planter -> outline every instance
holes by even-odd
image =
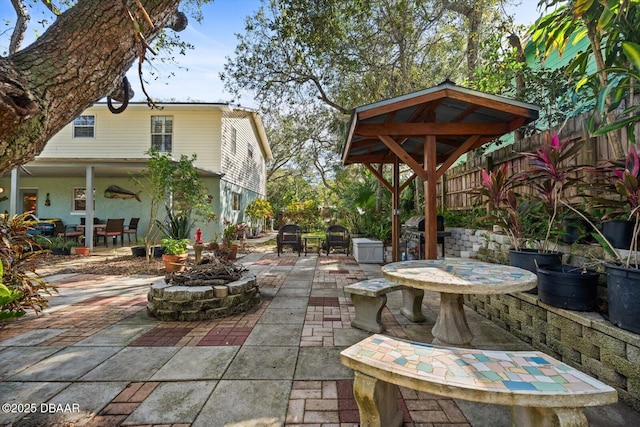
[[[132,255],[136,257],[145,257],[146,255],[146,246],[132,246],[131,249]]]
[[[633,234],[634,223],[632,221],[622,220],[610,220],[612,221],[607,221],[602,224],[602,232],[606,239],[612,244],[614,248],[628,250],[630,247]]]
[[[229,245],[229,252],[228,259],[231,260],[236,260],[237,256],[238,245],[233,244],[235,245]]]
[[[546,252],[542,253],[535,249],[522,249],[518,250],[512,249],[509,252],[510,265],[524,269],[536,274],[538,266],[558,265],[562,264],[562,253],[558,252]],[[525,293],[536,294],[537,292],[537,288],[533,288]]]
[[[188,254],[173,255],[163,254],[162,256],[165,266],[166,273],[180,271],[184,270],[188,256]]]
[[[565,219],[562,221],[564,232],[561,238],[562,241],[569,244],[585,242],[589,240],[590,234],[593,230],[587,221],[583,219],[579,218],[575,218],[571,219]]]
[[[70,248],[51,248],[51,251],[52,255],[70,255],[71,253]]]
[[[638,310],[640,302],[640,269],[634,268],[628,268],[608,263],[604,265],[607,276],[608,300],[609,318],[610,322],[622,329],[640,334],[640,310]]]
[[[160,258],[164,255],[165,249],[164,247],[160,246],[154,246],[152,250],[153,257],[156,258]]]
[[[567,265],[553,265],[542,267],[537,269],[538,284],[538,296],[541,301],[552,306],[565,309],[579,311],[591,311],[595,308],[596,304],[598,280],[598,273],[591,270],[584,272],[581,268]]]
[[[77,246],[79,247],[75,247],[75,253],[76,255],[87,256],[89,255],[90,249],[91,248],[87,247]]]

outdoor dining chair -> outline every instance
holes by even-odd
[[[124,225],[124,217],[119,219],[108,219],[106,224],[104,228],[96,231],[96,242],[100,237],[104,238],[104,242],[106,247],[108,247],[107,237],[112,237],[114,240],[114,246],[117,242],[117,237],[120,236],[121,246],[123,245]]]
[[[135,237],[136,244],[138,239],[137,232],[138,225],[140,218],[131,218],[129,224],[125,227],[124,232],[128,237],[128,240],[130,244],[131,242],[131,235],[133,234]]]
[[[65,241],[73,239],[77,241],[83,233],[80,231],[76,231],[72,229],[65,226],[63,222],[59,220],[55,220],[57,221],[53,221],[54,226],[54,230],[53,232],[56,237],[62,237]]]

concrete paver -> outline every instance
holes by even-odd
[[[342,289],[345,285],[370,278],[381,277],[379,264],[357,264],[353,258],[342,255],[324,256],[253,252],[239,260],[258,278],[262,302],[247,313],[201,322],[162,322],[147,316],[145,306],[150,277],[117,277],[66,274],[47,277],[59,287],[60,295],[53,297],[51,307],[40,317],[27,316],[0,329],[0,403],[78,404],[79,411],[29,414],[7,411],[0,413],[0,425],[15,427],[38,426],[145,426],[158,425],[215,427],[294,426],[343,427],[358,426],[359,416],[353,395],[353,372],[340,363],[338,352],[370,335],[349,325],[356,311]],[[454,400],[402,388],[399,403],[405,415],[405,426],[481,426],[500,427],[510,425],[509,408]],[[401,315],[402,295],[397,292],[388,294],[388,303],[381,316],[390,336],[430,342],[439,302],[438,294],[427,293],[423,306],[426,322],[414,325]],[[477,348],[526,349],[528,345],[470,310],[466,311],[475,338],[473,344]],[[622,404],[586,410],[591,426],[640,425],[640,414]]]

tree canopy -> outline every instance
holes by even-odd
[[[211,0],[153,0],[119,1],[85,0],[78,2],[62,0],[63,10],[58,10],[50,0],[42,0],[54,15],[53,23],[29,46],[21,47],[28,20],[28,3],[24,0],[13,0],[17,18],[8,55],[0,57],[0,174],[29,161],[42,151],[47,141],[63,127],[96,101],[108,96],[120,101],[125,101],[125,74],[137,59],[139,64],[149,59],[147,53],[155,50],[150,44],[168,29],[179,31],[185,28],[187,21],[186,15],[178,10],[180,3],[191,9],[191,16],[198,18],[199,5]],[[160,37],[162,43],[171,44],[166,37]]]

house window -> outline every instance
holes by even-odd
[[[253,147],[251,143],[249,143],[248,146],[248,158],[252,159],[253,157]]]
[[[73,211],[86,211],[86,188],[73,188]]]
[[[235,128],[232,128],[231,131],[231,152],[234,156],[236,154],[237,146],[237,132]]]
[[[151,116],[151,146],[157,148],[159,152],[171,152],[172,148],[173,118],[172,116]]]
[[[93,138],[95,135],[95,115],[82,115],[74,119],[73,126],[73,138]]]
[[[232,210],[237,211],[239,211],[241,208],[241,194],[239,193],[235,193],[234,191],[233,195],[232,206]]]
[[[77,211],[86,212],[86,188],[82,187],[73,188],[73,192],[72,196],[73,200],[73,205],[72,210]],[[94,211],[95,209],[95,196],[94,198]],[[94,190],[94,197],[95,195],[95,188]]]

